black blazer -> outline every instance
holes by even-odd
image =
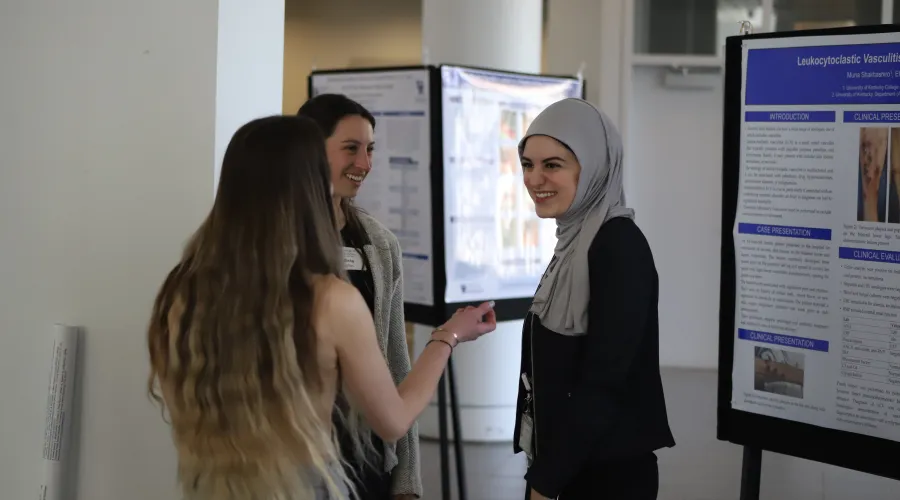
[[[589,250],[590,293],[588,331],[584,336],[564,336],[548,330],[534,314],[529,314],[524,323],[521,371],[527,374],[533,387],[534,443],[534,460],[525,476],[530,486],[546,497],[555,498],[573,478],[600,461],[630,458],[675,445],[668,423],[659,365],[658,277],[650,247],[642,232],[631,219],[619,218],[608,221],[599,230]],[[519,446],[521,416],[525,408],[527,392],[520,378],[514,446],[516,453],[522,451]]]

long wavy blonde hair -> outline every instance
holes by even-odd
[[[344,276],[339,257],[339,239],[330,203],[330,182],[323,137],[314,122],[298,117],[276,116],[251,121],[236,132],[226,151],[214,207],[188,244],[181,260],[164,281],[154,304],[148,335],[151,370],[148,391],[168,415],[178,455],[178,478],[186,500],[304,500],[313,497],[312,483],[324,479],[334,497],[338,498],[338,482],[349,483],[342,467],[333,467],[341,458],[328,422],[320,416],[323,383],[317,359],[316,336],[312,323],[313,281],[317,275]]]

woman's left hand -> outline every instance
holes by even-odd
[[[546,497],[539,493],[535,490],[531,488],[530,500],[550,500]]]

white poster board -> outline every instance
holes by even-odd
[[[556,226],[554,221],[536,218],[532,200],[524,187],[517,149],[518,142],[535,116],[549,105],[566,97],[582,97],[582,83],[574,78],[518,75],[502,72],[443,66],[441,70],[442,91],[446,276],[445,302],[450,303],[532,297],[553,254]]]
[[[744,40],[743,45],[740,181],[734,230],[736,289],[732,407],[739,410],[896,441],[900,440],[900,42],[896,33],[884,34]]]
[[[391,230],[398,238],[403,254],[404,290],[404,302],[425,305],[434,305],[431,192],[430,94],[428,69],[324,73],[312,75],[312,96],[327,93],[344,94],[367,108],[376,117],[375,140],[372,171],[366,178],[354,202]]]

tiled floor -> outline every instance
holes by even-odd
[[[716,440],[716,373],[712,371],[688,370],[665,370],[663,375],[670,423],[677,442],[676,447],[658,452],[660,468],[660,485],[659,500],[738,500],[742,451],[740,447]],[[761,500],[900,500],[900,487],[895,482],[843,469],[765,452],[763,459]],[[464,446],[468,500],[524,500],[524,457],[512,454],[512,444],[487,445],[469,444]],[[437,442],[422,441],[422,459],[425,500],[441,500],[439,449]],[[455,493],[455,476],[450,483]],[[451,474],[453,470],[453,458],[451,445]]]
[[[659,500],[724,500],[737,497],[741,463],[741,449],[715,440],[715,414],[716,374],[710,371],[665,370],[664,379],[670,423],[678,443],[675,448],[659,452],[661,484]],[[467,477],[467,500],[523,500],[525,463],[523,455],[512,455],[512,444],[468,444],[464,446]],[[425,500],[441,500],[439,447],[436,442],[422,441],[423,481],[425,485]],[[714,453],[716,459],[711,461],[714,468],[698,467],[692,457],[702,456]],[[455,474],[453,464],[453,447],[451,446],[451,474]],[[451,483],[455,500],[456,483],[453,475]]]
[[[467,500],[523,500],[525,487],[523,476],[525,472],[525,464],[524,455],[512,455],[512,443],[508,444],[469,444],[465,445],[465,459],[464,466],[466,470]],[[421,445],[424,491],[424,499],[433,500],[441,500],[441,481],[439,456],[439,445],[435,442],[423,441]],[[452,499],[456,499],[456,480],[452,444],[450,451]]]

